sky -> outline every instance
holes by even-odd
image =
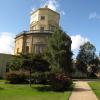
[[[49,8],[60,13],[60,25],[65,32],[71,37],[72,41],[72,50],[76,55],[78,51],[81,44],[82,45],[88,41],[90,41],[96,48],[96,53],[98,56],[100,49],[99,45],[100,35],[100,0],[0,0],[0,53],[2,53],[13,54],[14,46],[14,39],[16,35],[17,34],[25,30],[29,30],[30,16],[33,11],[41,7],[43,7],[47,4]]]

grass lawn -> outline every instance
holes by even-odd
[[[96,81],[98,82],[89,82],[89,84],[94,92],[97,96],[99,100],[100,100],[100,81]]]
[[[0,82],[6,82],[6,80],[1,80],[0,78]]]
[[[43,87],[45,86],[43,85],[32,85],[32,88],[29,87],[29,85],[19,85],[5,84],[0,84],[0,100],[68,100],[69,94],[70,96],[70,90],[69,92],[65,91],[67,92],[55,92],[48,90],[48,86]]]

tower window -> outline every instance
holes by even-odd
[[[26,39],[26,46],[29,46],[30,44],[31,39],[30,41],[30,39]]]
[[[41,20],[45,20],[45,16],[41,16]]]
[[[44,27],[40,27],[40,31],[44,31]]]
[[[33,51],[34,49],[35,53],[43,53],[44,50],[46,46],[45,44],[34,44],[33,47]]]
[[[49,25],[49,30],[53,31],[57,28],[55,26]]]
[[[29,53],[29,46],[26,46],[26,53]]]

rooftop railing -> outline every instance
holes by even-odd
[[[23,31],[15,36],[17,37],[23,34],[29,34],[32,33],[30,34],[34,33],[32,34],[37,33],[53,33],[53,31],[49,30],[32,30],[28,31]]]

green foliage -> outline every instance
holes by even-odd
[[[53,33],[51,38],[50,39],[48,43],[47,50],[45,55],[47,59],[51,65],[51,68],[52,70],[57,69],[61,69],[67,73],[68,75],[71,71],[72,73],[72,59],[71,44],[71,40],[69,36],[64,32],[61,30],[59,29],[57,30]]]
[[[13,56],[11,60],[8,62],[6,66],[7,70],[7,71],[12,70],[12,71],[21,69],[22,63],[22,59],[18,56]]]
[[[84,73],[87,73],[87,66],[84,62],[77,60],[76,64],[75,64],[78,70]]]
[[[83,72],[89,74],[87,73],[92,73],[92,74],[96,72],[98,70],[96,70],[98,66],[98,61],[95,53],[96,49],[94,45],[89,42],[85,43],[84,45],[80,46],[80,48],[79,52],[77,56],[77,61],[76,65],[79,70]]]
[[[7,69],[10,69],[8,70],[14,71],[24,69],[28,71],[31,71],[29,70],[33,71],[37,71],[44,72],[49,70],[49,66],[50,64],[44,59],[42,54],[23,54],[21,53],[20,55],[16,56],[14,56],[12,60],[10,60],[7,64]]]
[[[44,72],[48,70],[49,70],[49,63],[45,60],[43,59],[41,54],[36,54],[32,55],[34,54],[28,54],[30,55],[25,55],[27,56],[23,57],[23,61],[22,68],[27,69],[25,70],[29,70],[29,77],[30,75],[29,79],[30,85],[31,87],[32,79],[32,72]],[[47,80],[43,77],[42,79],[42,75],[40,75],[38,76],[39,80],[38,78],[39,82],[37,83],[41,82],[39,83],[44,83],[42,81]],[[25,59],[25,57],[26,57],[26,58]],[[34,75],[34,77],[35,77],[35,76]],[[40,77],[40,78],[39,79],[39,77]],[[45,80],[43,80],[43,79],[44,79]]]
[[[91,61],[89,67],[88,66],[89,72],[89,77],[92,78],[97,78],[97,77],[95,73],[99,73],[99,58],[97,57],[92,60]]]
[[[52,73],[50,76],[50,83],[53,89],[53,90],[60,91],[64,91],[70,89],[71,89],[72,84],[72,80],[67,76],[63,73]]]
[[[42,54],[21,54],[19,55],[14,57],[8,64],[9,65],[7,65],[11,72],[12,71],[21,70],[25,70],[29,72],[29,81],[31,87],[31,82],[32,76],[30,75],[34,72],[44,72],[49,70],[49,64],[44,58],[43,60]],[[42,78],[42,75],[37,76],[40,77],[41,76]]]
[[[28,80],[28,75],[25,73],[21,71],[19,72],[20,71],[13,72],[15,71],[6,73],[6,77],[5,75],[6,80],[7,80],[12,84],[23,84],[28,83],[27,78]]]
[[[45,84],[45,85],[49,83],[49,72],[36,72],[32,74],[32,83],[37,84]]]
[[[35,56],[33,60],[34,64],[34,72],[45,72],[50,70],[49,65],[50,67],[50,65],[46,59],[44,59],[44,55],[40,54],[35,54]]]
[[[96,49],[94,45],[89,42],[85,43],[84,45],[80,46],[79,55],[78,53],[77,60],[81,61],[85,64],[87,64],[85,65],[89,64],[90,61],[94,59],[95,55],[95,53]]]

